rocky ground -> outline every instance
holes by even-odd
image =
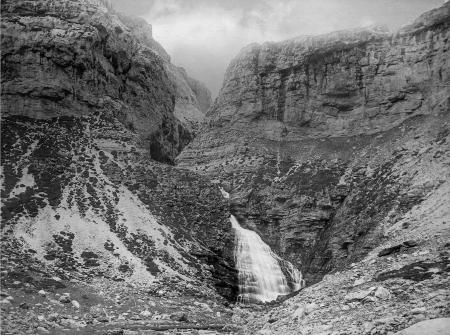
[[[1,317],[1,334],[169,334],[215,334],[217,329],[221,330],[227,324],[232,313],[230,309],[221,304],[214,293],[208,296],[197,287],[184,287],[177,282],[173,283],[166,281],[145,287],[122,284],[100,279],[89,282],[73,278],[61,278],[48,272],[37,274],[30,271],[22,272],[20,265],[11,262],[2,268]]]
[[[1,282],[2,333],[30,334],[45,333],[61,334],[77,332],[87,334],[113,334],[121,329],[136,330],[193,329],[222,329],[230,314],[227,300],[217,293],[230,296],[233,285],[230,247],[227,260],[220,255],[216,242],[232,244],[231,234],[213,233],[223,222],[228,223],[228,210],[217,187],[197,178],[194,174],[156,163],[143,157],[131,134],[118,123],[110,124],[111,119],[98,118],[96,126],[87,118],[63,118],[41,121],[20,117],[11,117],[2,119],[2,163],[5,180],[2,197]],[[209,248],[204,243],[209,240],[213,243]],[[205,227],[192,227],[203,222]]]
[[[386,234],[391,237],[384,243],[372,251],[360,262],[354,263],[341,271],[334,271],[324,277],[322,281],[303,290],[297,295],[271,310],[260,313],[235,313],[234,317],[244,323],[243,334],[319,334],[323,335],[366,334],[393,334],[421,321],[439,318],[447,318],[446,325],[448,332],[450,297],[450,258],[449,242],[450,232],[450,211],[447,200],[450,194],[450,185],[447,181],[435,195],[414,209],[394,226],[386,230]],[[432,326],[426,331],[434,334]],[[411,334],[423,334],[419,331]]]

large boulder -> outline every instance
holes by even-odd
[[[405,329],[395,333],[394,335],[421,335],[425,334],[430,335],[445,335],[449,333],[450,325],[450,318],[436,318],[438,319],[433,319],[420,322],[413,325]]]

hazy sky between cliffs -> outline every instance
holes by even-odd
[[[408,23],[424,12],[444,4],[444,0],[112,0],[115,9],[126,13],[143,17],[152,25],[154,38],[162,44],[172,58],[172,63],[184,67],[191,76],[204,82],[215,97],[220,89],[225,71],[228,64],[241,48],[253,42],[278,41],[301,35],[319,34],[337,30],[370,25],[374,23],[386,24],[392,31]]]

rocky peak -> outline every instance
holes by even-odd
[[[398,33],[403,34],[419,32],[425,29],[429,29],[435,26],[443,24],[448,24],[448,18],[450,15],[450,2],[446,1],[443,6],[434,9],[424,13],[411,23],[401,28]]]
[[[130,30],[135,38],[141,43],[149,47],[162,58],[165,62],[170,62],[170,56],[164,49],[159,42],[153,39],[152,26],[146,21],[142,18],[134,16],[128,16],[123,14],[119,12],[115,13],[120,19]]]

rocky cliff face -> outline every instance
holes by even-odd
[[[236,282],[232,256],[233,235],[228,220],[229,212],[217,187],[191,172],[179,170],[157,162],[171,162],[175,156],[192,137],[192,130],[184,124],[190,120],[189,108],[207,109],[209,94],[205,87],[187,76],[185,71],[173,66],[164,50],[151,36],[151,26],[116,13],[101,2],[80,0],[74,1],[2,1],[2,156],[2,267],[9,270],[2,273],[2,285],[12,285],[12,278],[29,275],[29,267],[33,262],[64,279],[77,279],[85,282],[99,278],[120,282],[125,281],[139,285],[167,285],[166,290],[183,291],[187,285],[199,294],[215,295],[213,288],[228,298],[234,298]]]
[[[295,264],[305,272],[307,281],[313,282],[332,269],[340,268],[362,257],[385,239],[385,229],[399,221],[417,205],[448,184],[449,148],[449,82],[450,68],[448,63],[450,3],[423,15],[412,24],[393,34],[380,27],[339,32],[313,37],[302,37],[283,42],[248,46],[233,60],[228,68],[220,95],[208,113],[208,125],[178,158],[179,166],[193,170],[221,181],[225,189],[231,193],[231,208],[240,221],[258,232],[281,255]]]
[[[141,19],[128,18],[96,1],[65,1],[61,2],[45,1],[4,1],[2,5],[2,114],[27,116],[43,119],[64,115],[91,115],[95,111],[110,110],[126,127],[140,134],[140,145],[150,151],[152,158],[169,163],[192,138],[192,130],[184,125],[191,120],[192,110],[204,110],[206,102],[198,103],[197,97],[187,82],[186,74],[170,64],[170,58],[161,46],[151,37],[151,27]],[[198,122],[202,117],[196,113],[193,122]],[[199,95],[204,99],[204,89]],[[183,118],[181,123],[176,117]]]
[[[175,87],[175,92],[176,96],[174,113],[176,118],[180,121],[183,127],[188,130],[191,135],[195,135],[195,133],[203,122],[205,115],[212,103],[210,90],[204,84],[193,78],[188,75],[184,68],[173,65],[170,61],[170,57],[160,44],[152,38],[152,33],[151,26],[143,19],[136,17],[130,17],[122,15],[118,12],[119,17],[131,30],[134,36],[142,43],[158,54],[163,59],[165,70]]]
[[[206,114],[211,104],[211,95],[208,89],[200,82],[190,77],[183,68],[175,66],[169,63],[166,63],[166,71],[171,79],[175,84],[177,95],[175,102],[175,108],[174,113],[176,117],[181,123],[192,135],[192,137],[197,133],[203,122]]]
[[[314,136],[366,134],[388,129],[414,115],[428,114],[432,111],[443,110],[447,107],[447,88],[444,84],[448,81],[447,51],[448,45],[448,8],[442,7],[436,15],[428,14],[393,35],[379,27],[349,31],[343,31],[315,37],[302,37],[284,42],[248,46],[232,61],[225,76],[224,84],[218,99],[209,114],[211,125],[216,126],[232,124],[234,128],[247,127],[250,122],[260,136],[276,139],[283,135],[288,139],[307,134]]]

